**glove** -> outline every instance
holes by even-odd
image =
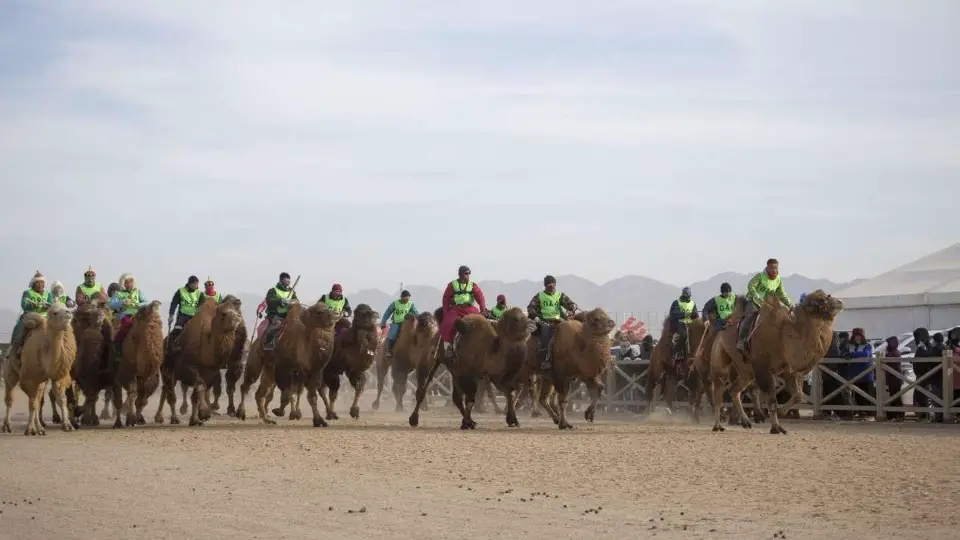
[[[263,318],[264,316],[263,312],[258,311],[256,314],[256,317],[258,320]]]

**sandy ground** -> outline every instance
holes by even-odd
[[[92,539],[111,534],[122,539],[376,538],[781,538],[801,539],[958,538],[960,490],[960,427],[948,425],[900,425],[795,421],[786,423],[789,436],[770,436],[764,426],[712,434],[709,423],[699,426],[630,417],[605,418],[590,426],[577,414],[575,431],[559,432],[550,421],[521,415],[522,428],[507,429],[501,416],[479,415],[480,429],[462,433],[455,411],[436,407],[422,415],[421,428],[409,428],[404,414],[371,411],[368,398],[359,422],[348,418],[343,400],[339,408],[342,418],[327,429],[312,428],[308,419],[271,426],[219,416],[202,428],[150,425],[120,430],[103,427],[64,433],[49,423],[47,437],[23,437],[25,396],[18,391],[13,435],[0,435],[0,539]],[[157,402],[155,395],[146,415],[151,422]]]

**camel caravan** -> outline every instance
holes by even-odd
[[[443,306],[432,312],[418,312],[406,291],[382,314],[364,303],[352,308],[335,286],[315,303],[301,303],[287,273],[269,290],[258,314],[266,321],[249,337],[239,298],[212,292],[210,279],[205,293],[198,295],[195,276],[179,292],[177,326],[164,335],[159,301],[147,301],[132,274],[125,274],[105,292],[89,269],[74,301],[56,286],[48,294],[42,274],[38,270],[20,302],[24,312],[14,331],[14,339],[2,365],[6,409],[2,430],[12,432],[10,417],[16,385],[28,396],[29,412],[25,435],[46,434],[41,412],[47,383],[55,421],[67,432],[114,417],[114,429],[145,424],[144,409],[149,398],[159,390],[160,402],[154,421],[177,423],[176,386],[182,389],[181,415],[189,412],[189,426],[203,426],[220,408],[222,381],[226,380],[227,415],[247,420],[247,397],[255,385],[256,420],[272,425],[288,411],[288,420],[299,421],[304,391],[316,428],[340,419],[335,406],[343,377],[355,390],[348,414],[357,420],[368,371],[375,367],[378,389],[373,408],[378,410],[386,376],[389,372],[397,411],[402,411],[409,376],[416,381],[415,403],[408,425],[418,427],[428,388],[442,365],[453,378],[451,401],[461,415],[461,429],[475,429],[479,396],[498,390],[504,394],[506,426],[519,427],[517,408],[522,395],[530,396],[533,417],[545,411],[561,431],[573,427],[566,415],[572,390],[582,382],[590,395],[583,419],[593,423],[607,370],[611,368],[611,336],[616,324],[603,309],[582,310],[556,287],[556,280],[550,275],[525,310],[499,301],[493,310],[487,310],[483,293],[470,278],[470,269],[462,266],[443,294]],[[738,296],[725,289],[705,306],[703,319],[689,314],[696,309],[685,289],[653,352],[647,385],[648,413],[652,411],[654,390],[662,387],[666,405],[672,408],[677,384],[684,380],[693,393],[692,419],[698,422],[703,397],[714,410],[714,431],[723,431],[720,402],[728,391],[734,408],[730,421],[747,429],[752,426],[740,398],[746,390],[765,396],[772,434],[786,434],[780,420],[802,396],[802,379],[825,354],[843,302],[818,289],[792,305],[781,284],[775,259],[749,283],[747,295]],[[775,379],[780,377],[791,394],[788,403],[777,404]],[[754,423],[766,419],[760,406],[754,406]],[[267,407],[279,389],[280,405],[268,412]],[[96,414],[99,394],[106,394],[103,412]],[[175,319],[171,307],[168,330]]]

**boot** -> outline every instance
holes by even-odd
[[[385,352],[385,357],[388,358],[392,358],[393,356],[393,349],[395,345],[396,341],[397,340],[388,340],[386,354]]]
[[[547,349],[542,349],[538,351],[538,355],[540,358],[540,365],[541,371],[548,371],[552,369],[552,356],[551,351],[549,346]]]
[[[275,349],[276,345],[276,331],[272,332],[272,333],[268,330],[263,349],[266,351],[271,351]]]
[[[453,360],[454,356],[454,349],[451,343],[443,342],[444,354],[445,359],[449,360]]]

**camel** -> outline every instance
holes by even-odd
[[[755,380],[758,389],[767,396],[772,434],[787,434],[779,420],[801,399],[803,378],[822,358],[833,338],[833,327],[836,317],[843,309],[843,302],[819,289],[808,294],[792,313],[773,295],[768,296],[760,307],[745,355],[736,348],[737,329],[732,324],[719,334],[712,347],[710,366],[710,377],[715,403],[720,403],[726,383],[731,382],[730,395],[743,428],[751,428],[741,401],[741,393]],[[790,394],[788,401],[780,407],[777,402],[775,380],[777,376],[782,377]],[[734,314],[740,321],[746,299],[738,298]],[[715,407],[714,431],[725,431],[720,422],[719,407]]]
[[[602,308],[596,308],[589,311],[579,313],[572,318],[562,322],[556,327],[552,342],[552,366],[550,370],[540,375],[539,403],[548,413],[561,430],[574,428],[566,419],[566,413],[571,382],[577,379],[583,382],[591,393],[591,401],[584,413],[585,421],[594,422],[596,406],[604,386],[602,376],[613,360],[610,352],[611,342],[610,335],[616,324]],[[557,393],[556,407],[550,403],[550,399],[553,392]]]
[[[303,390],[307,389],[307,398],[312,410],[314,427],[327,427],[328,425],[318,407],[317,395],[321,388],[324,371],[334,353],[334,327],[340,316],[323,303],[319,302],[309,308],[297,312],[295,318],[290,318],[294,313],[293,309],[287,316],[287,324],[282,337],[287,343],[279,342],[276,355],[275,376],[276,386],[281,390],[281,404],[272,412],[278,417],[282,416],[286,406],[291,403],[290,420],[297,420],[301,418],[300,402]]]
[[[179,422],[175,409],[175,380],[192,388],[190,426],[201,426],[210,416],[212,407],[208,400],[208,388],[220,386],[221,368],[241,363],[246,336],[246,329],[241,310],[241,301],[233,295],[228,295],[219,302],[211,298],[206,299],[196,314],[185,326],[178,344],[167,344],[162,371],[163,387],[161,391],[161,402],[154,419],[156,423],[163,423],[163,408],[165,401],[170,407],[172,425]]]
[[[436,345],[438,326],[436,319],[431,312],[423,312],[416,316],[408,313],[403,322],[394,349],[393,358],[388,358],[384,355],[378,355],[377,373],[378,389],[376,399],[373,404],[373,409],[378,410],[386,374],[389,369],[393,383],[392,389],[396,402],[395,412],[404,411],[403,398],[406,391],[408,377],[411,372],[416,371],[419,383],[421,374],[425,377],[430,367],[430,353]]]
[[[97,292],[84,304],[78,308],[74,320],[77,324],[75,329],[78,347],[77,358],[73,366],[72,375],[84,397],[84,403],[81,408],[80,424],[86,426],[96,426],[100,424],[100,419],[97,415],[96,406],[99,394],[102,390],[111,388],[116,377],[116,363],[110,362],[111,344],[114,338],[114,328],[112,322],[112,313],[107,306],[107,298],[101,293]]]
[[[121,420],[121,412],[126,411],[127,415],[125,425],[131,427],[147,423],[142,413],[150,396],[156,391],[160,382],[160,369],[163,362],[164,350],[163,327],[160,314],[160,302],[155,300],[146,305],[140,307],[132,317],[132,325],[122,344],[113,391],[114,408],[117,413],[113,428],[123,428],[124,424]],[[126,402],[122,402],[124,389],[126,393]]]
[[[687,327],[689,343],[688,355],[679,362],[675,363],[672,359],[672,346],[671,339],[674,334],[670,327],[670,321],[668,317],[663,323],[661,337],[653,349],[646,383],[647,415],[652,413],[656,400],[655,392],[658,385],[662,390],[663,398],[667,406],[667,411],[672,412],[677,386],[679,382],[687,380],[691,362],[706,330],[704,322],[699,318],[693,320]]]
[[[70,373],[77,354],[76,341],[72,326],[73,310],[56,301],[48,309],[46,315],[38,313],[27,313],[22,317],[25,333],[24,344],[19,355],[8,355],[4,362],[2,373],[5,385],[5,399],[6,411],[1,431],[11,433],[10,419],[14,387],[18,384],[29,399],[29,412],[25,435],[46,435],[45,427],[40,423],[40,404],[47,382],[54,381],[55,397],[63,419],[62,426],[63,431],[73,431],[74,427],[69,420],[72,416],[72,411],[68,411],[65,392],[71,383]]]
[[[354,311],[352,324],[346,319],[341,319],[338,324],[342,329],[336,335],[333,355],[323,372],[323,385],[320,392],[327,410],[326,420],[337,420],[338,416],[334,409],[340,385],[340,376],[344,373],[355,392],[353,402],[349,411],[351,418],[359,419],[359,400],[366,383],[366,372],[371,366],[380,343],[379,328],[379,313],[366,304],[360,304]]]

